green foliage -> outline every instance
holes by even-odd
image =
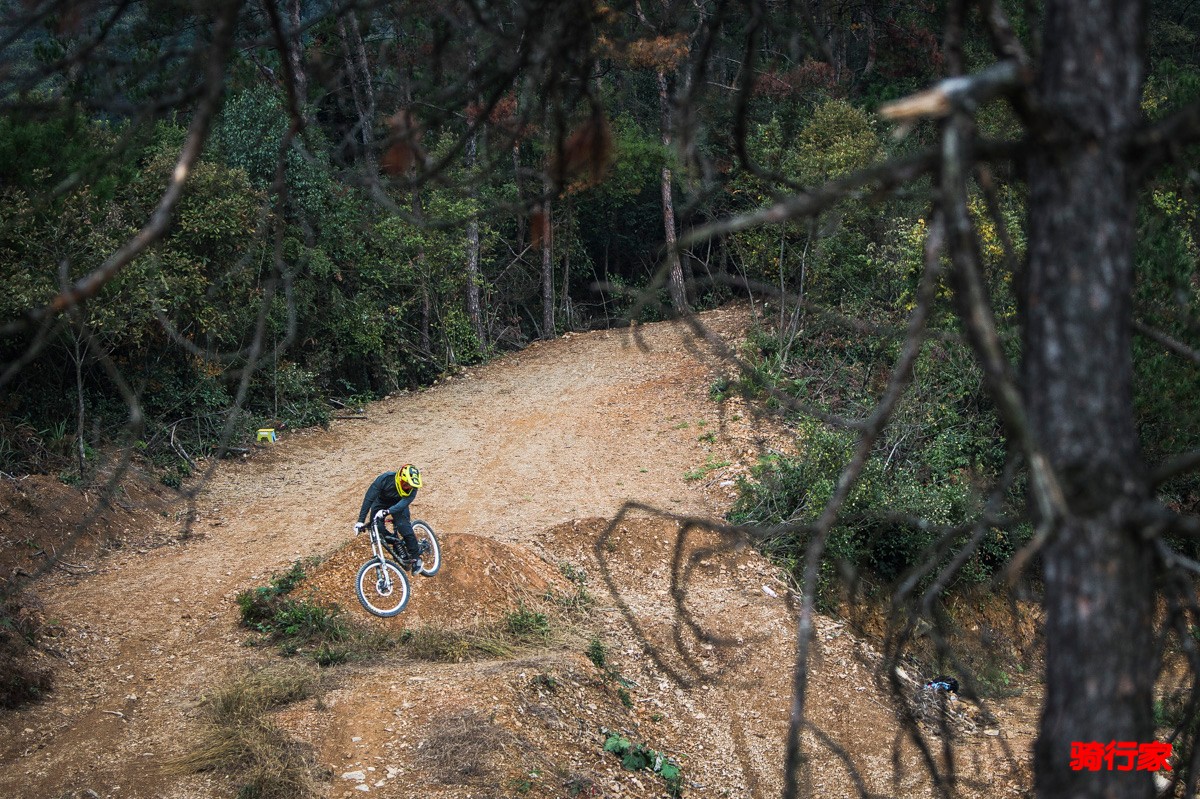
[[[703,479],[712,472],[731,465],[729,461],[715,460],[713,456],[709,455],[703,465],[694,468],[684,473],[684,479],[690,482],[697,481]],[[709,433],[701,436],[700,440],[706,440],[705,436],[708,436],[707,440],[711,442],[713,439],[713,434]]]
[[[589,643],[585,653],[588,658],[597,668],[604,669],[607,667],[607,649],[603,641],[598,638],[592,638]]]
[[[844,504],[840,521],[829,534],[820,571],[819,598],[823,610],[835,609],[842,587],[841,574],[847,569],[892,581],[925,560],[941,529],[964,524],[979,513],[978,499],[970,484],[969,462],[964,460],[963,443],[950,434],[933,437],[926,451],[927,469],[894,468],[882,447],[867,463]],[[799,426],[803,451],[797,458],[777,456],[763,459],[753,472],[754,479],[740,483],[741,496],[730,517],[741,523],[815,522],[836,489],[841,472],[853,455],[857,436],[812,422]],[[958,576],[960,583],[976,583],[988,579],[1027,538],[1028,530],[992,530]],[[791,534],[768,541],[763,548],[797,573],[802,571],[801,559],[808,543],[808,534]],[[955,550],[968,540],[966,531],[955,541]]]
[[[594,603],[594,599],[587,588],[587,577],[585,569],[577,568],[566,562],[562,562],[559,566],[561,574],[572,584],[573,589],[570,593],[562,594],[551,590],[547,592],[546,599],[553,602],[563,611],[572,616],[584,616],[589,613]]]
[[[323,605],[307,600],[288,596],[305,578],[303,563],[296,561],[288,572],[272,577],[271,584],[240,592],[236,597],[242,625],[262,635],[265,640],[277,644],[282,653],[289,656],[305,652],[319,665],[326,666],[369,657],[392,648],[399,642],[396,638],[356,624],[348,618],[340,607]]]
[[[504,624],[509,635],[514,639],[521,642],[536,641],[546,641],[550,637],[551,629],[549,621],[545,614],[528,609],[521,603],[518,609],[507,614],[504,618]]]
[[[871,115],[843,100],[829,100],[817,106],[795,140],[793,157],[786,160],[786,165],[791,167],[802,184],[815,185],[862,168],[876,160],[881,153],[881,145],[875,132]]]
[[[803,293],[808,298],[833,307],[852,305],[856,311],[870,301],[887,301],[878,259],[872,257],[879,237],[876,232],[879,210],[858,201],[846,201],[812,221],[754,228],[731,236],[732,252],[745,276],[781,290]],[[844,101],[832,99],[815,107],[797,124],[777,116],[752,130],[747,147],[753,159],[797,184],[814,185],[866,166],[882,153],[882,145],[868,114]],[[779,188],[755,176],[739,175],[733,183],[738,206],[757,207],[774,202]]]
[[[158,465],[164,482],[178,487],[183,478],[166,443],[173,437],[194,457],[211,454],[224,432],[252,333],[270,291],[265,345],[244,407],[235,420],[234,445],[267,421],[297,427],[327,422],[330,394],[372,396],[429,382],[452,365],[480,360],[486,349],[463,311],[465,239],[461,223],[479,208],[449,191],[431,190],[425,198],[427,212],[457,225],[419,228],[382,212],[357,190],[335,183],[318,126],[289,149],[286,158],[290,203],[274,206],[269,191],[287,118],[273,90],[251,86],[231,94],[215,127],[209,152],[195,164],[166,235],[120,272],[84,307],[81,322],[128,379],[136,374],[147,426],[145,455]],[[22,174],[22,181],[0,181],[0,271],[6,290],[0,298],[0,319],[14,319],[54,297],[62,278],[77,280],[119,248],[152,213],[175,166],[185,129],[165,121],[133,138],[104,174],[121,179],[103,185],[81,181],[74,190],[47,202],[44,192],[69,168],[110,158],[114,135],[106,125],[66,112],[36,123],[1,116],[0,167]],[[47,368],[29,367],[15,381],[9,408],[39,431],[73,415],[74,378],[56,343],[41,360]],[[119,428],[127,411],[92,347],[83,365],[88,414],[104,429]],[[43,457],[52,446],[19,447],[7,440],[1,456],[13,470],[62,471],[64,456]],[[480,226],[485,267],[499,240],[486,220]],[[422,292],[430,294],[429,349],[421,350]],[[22,351],[28,340],[14,336],[0,344],[5,360]],[[271,351],[293,327],[302,333],[278,359]],[[30,171],[10,144],[19,144],[45,166]],[[272,258],[276,233],[282,244],[282,262]]]
[[[590,301],[599,300],[606,305],[599,311],[619,318],[626,317],[634,305],[634,291],[644,286],[657,267],[657,259],[652,250],[664,241],[661,198],[661,171],[669,156],[661,141],[661,136],[626,113],[617,116],[612,123],[613,161],[603,181],[572,198],[574,239],[580,247],[573,262],[587,261],[573,271],[590,273],[584,285],[597,281],[609,284],[612,288],[599,297],[589,290],[583,297]],[[649,247],[652,257],[645,257]]]
[[[282,101],[275,88],[260,85],[234,92],[227,97],[213,133],[214,144],[227,166],[244,171],[258,188],[265,189],[275,182],[280,152],[289,121]],[[323,153],[326,144],[309,127],[309,138],[317,140],[307,142],[294,138],[283,159],[289,194],[300,209],[309,213],[317,214],[323,211],[332,186],[328,169],[311,152]]]
[[[24,192],[43,192],[74,173],[79,173],[90,192],[105,200],[111,200],[124,182],[130,179],[133,169],[129,159],[119,159],[107,169],[99,169],[96,163],[98,155],[109,152],[117,143],[117,131],[107,123],[90,119],[80,109],[64,108],[60,114],[40,117],[15,114],[0,116],[0,185],[19,189]]]
[[[592,638],[584,654],[597,668],[601,670],[605,678],[616,686],[616,693],[619,700],[625,708],[631,709],[635,703],[628,689],[635,684],[622,676],[613,665],[608,662],[607,647],[599,638]]]
[[[643,744],[634,742],[624,735],[604,730],[607,737],[603,746],[603,751],[617,755],[621,760],[623,768],[630,771],[647,770],[659,775],[666,784],[667,793],[672,797],[682,796],[682,770],[674,759]]]
[[[328,424],[331,414],[330,407],[318,384],[319,376],[313,371],[307,370],[294,363],[284,361],[276,368],[262,374],[256,388],[264,394],[269,388],[274,396],[281,398],[277,413],[273,414],[275,420],[293,428]],[[267,397],[262,397],[262,405],[267,406]]]
[[[825,610],[836,605],[846,572],[892,581],[923,561],[942,529],[965,525],[980,512],[981,490],[998,475],[1006,452],[994,411],[980,391],[981,378],[969,351],[963,345],[938,342],[929,344],[917,361],[910,386],[883,435],[877,441],[828,539],[820,575],[820,600]],[[810,405],[850,418],[864,417],[873,406],[897,353],[891,340],[846,332],[835,323],[809,319],[790,350],[781,351],[777,337],[763,330],[751,337],[750,350],[759,367],[757,381],[743,381],[743,390],[754,392],[770,384]],[[730,517],[741,523],[765,524],[816,522],[835,490],[842,471],[855,455],[857,435],[808,420],[795,422],[800,455],[766,457],[739,487],[741,496]],[[988,532],[956,578],[966,584],[983,581],[1001,567],[1029,533],[1025,528]],[[799,571],[808,534],[793,534],[770,541],[765,549],[786,565]],[[951,553],[966,543],[966,532],[952,543]],[[1009,501],[1018,508],[1022,498],[1015,490]]]

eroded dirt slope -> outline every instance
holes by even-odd
[[[696,531],[680,546],[678,525],[638,512],[610,530],[609,523],[630,499],[679,514],[718,519],[732,500],[732,481],[765,449],[789,444],[770,424],[757,424],[738,402],[717,405],[706,398],[721,369],[676,325],[641,327],[642,346],[626,331],[575,335],[533,346],[423,392],[398,395],[370,406],[365,419],[336,421],[330,430],[287,435],[275,448],[247,462],[223,466],[192,508],[167,510],[165,528],[180,509],[193,513],[193,537],[154,548],[122,550],[97,562],[97,573],[79,577],[56,574],[40,587],[48,616],[59,622],[58,690],[51,702],[0,717],[0,796],[219,797],[236,791],[219,775],[174,776],[161,764],[185,752],[196,731],[199,699],[228,678],[279,658],[274,651],[247,648],[232,599],[302,556],[330,556],[317,581],[328,598],[344,603],[365,545],[349,539],[365,485],[377,474],[407,460],[421,465],[426,482],[414,510],[459,547],[447,556],[445,576],[417,583],[409,623],[470,626],[561,580],[562,563],[586,572],[596,605],[573,643],[523,659],[443,665],[395,661],[335,670],[327,694],[281,713],[283,726],[313,748],[327,773],[326,795],[437,796],[661,796],[664,788],[656,777],[622,771],[614,757],[601,752],[602,728],[623,730],[684,760],[688,796],[778,796],[789,693],[792,617],[785,588],[758,555]],[[928,790],[917,776],[892,776],[889,747],[898,735],[893,711],[859,666],[858,645],[833,622],[821,620],[821,670],[812,697],[814,716],[867,770],[869,790],[919,796]],[[856,779],[827,751],[806,776],[819,795],[854,795]],[[704,322],[731,341],[743,335],[746,311],[727,309],[704,315]],[[590,636],[603,640],[629,694],[581,653]],[[978,761],[994,762],[993,740],[979,736]],[[1013,786],[989,772],[981,775],[999,794]]]

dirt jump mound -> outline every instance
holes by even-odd
[[[556,568],[527,551],[519,552],[500,542],[469,534],[438,535],[442,550],[442,566],[434,577],[412,577],[412,596],[403,612],[390,619],[376,618],[363,609],[355,594],[354,583],[358,568],[371,557],[369,538],[365,534],[349,541],[313,570],[296,593],[323,604],[337,604],[357,618],[400,628],[428,625],[449,628],[469,628],[498,619],[521,604],[536,605],[551,591],[562,592],[567,585]]]

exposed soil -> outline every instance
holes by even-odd
[[[421,392],[400,394],[372,405],[363,418],[333,422],[331,429],[295,433],[242,463],[223,464],[192,506],[158,510],[152,541],[89,554],[87,574],[51,573],[38,585],[46,619],[53,621],[57,690],[44,704],[0,715],[0,795],[22,797],[225,797],[238,789],[215,773],[179,777],[162,765],[185,753],[196,735],[201,697],[236,675],[280,659],[276,650],[246,647],[233,597],[308,555],[327,558],[301,589],[377,625],[466,628],[497,619],[524,602],[544,607],[579,587],[567,577],[585,575],[591,613],[562,617],[556,643],[507,659],[444,664],[413,662],[401,653],[375,664],[327,669],[324,693],[278,712],[278,722],[316,755],[326,796],[444,797],[561,796],[655,797],[666,795],[664,782],[649,772],[628,772],[602,746],[608,729],[678,758],[684,768],[684,796],[775,797],[781,792],[794,648],[794,600],[774,569],[745,542],[678,521],[681,516],[718,522],[733,500],[733,480],[768,449],[787,450],[791,440],[772,419],[756,419],[738,399],[717,405],[707,395],[724,368],[678,326],[659,323],[629,331],[580,334],[533,346]],[[933,795],[915,748],[905,737],[892,701],[871,675],[877,652],[840,622],[820,617],[802,781],[813,796]],[[440,575],[415,581],[410,607],[394,621],[369,618],[353,598],[352,580],[368,549],[350,528],[370,479],[407,460],[420,465],[426,482],[413,509],[442,536],[445,558]],[[969,796],[1020,794],[1036,719],[1036,695],[998,702],[990,719],[962,704],[959,772]],[[703,315],[704,322],[730,342],[743,336],[748,312],[731,307]],[[20,543],[30,516],[0,510],[0,534]],[[605,669],[583,655],[593,638],[605,647]],[[191,516],[191,536],[173,538],[175,516]]]

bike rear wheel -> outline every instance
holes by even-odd
[[[377,557],[364,563],[358,573],[356,581],[356,592],[360,602],[367,611],[381,617],[392,617],[403,611],[409,599],[410,591],[408,579],[399,565],[389,560],[380,561]]]
[[[421,555],[422,567],[418,573],[424,576],[434,576],[441,568],[441,557],[440,544],[430,525],[423,521],[418,520],[412,523],[414,533],[422,551]]]

